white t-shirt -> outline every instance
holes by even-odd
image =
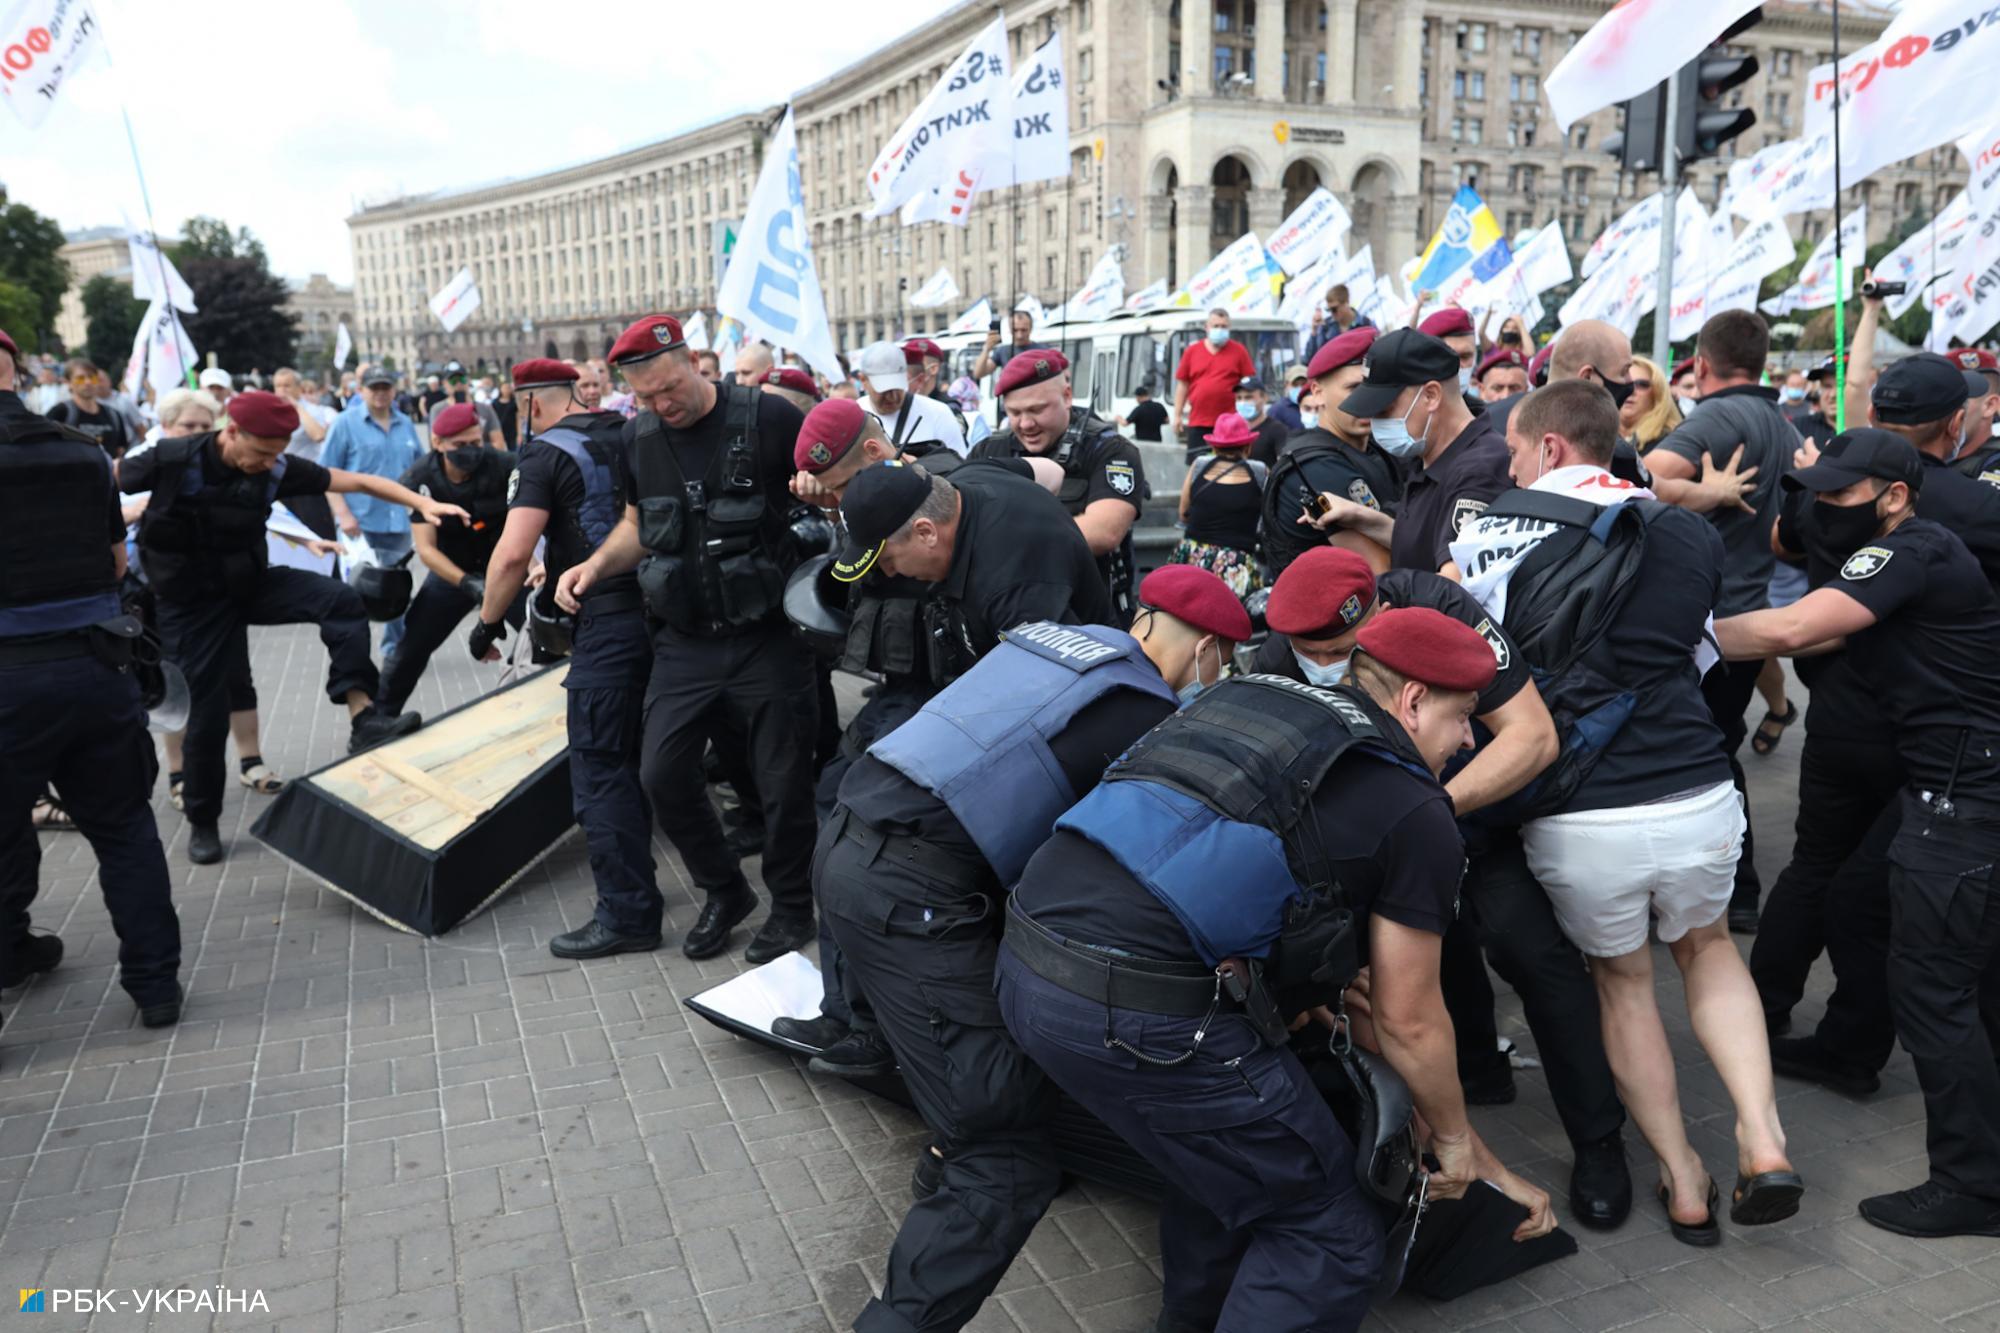
[[[940,442],[961,456],[967,455],[969,447],[956,417],[948,405],[930,398],[907,393],[908,412],[898,407],[897,412],[875,414],[882,423],[885,431],[899,446],[914,442]],[[902,429],[897,431],[897,419],[902,416]]]
[[[324,443],[324,429],[321,440],[314,441],[301,425],[292,435],[285,450],[286,454],[316,462]],[[309,413],[324,428],[329,428],[337,415],[334,410],[307,401],[302,398],[293,404],[302,415]]]

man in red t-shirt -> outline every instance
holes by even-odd
[[[1238,381],[1256,375],[1249,351],[1229,338],[1230,316],[1226,310],[1219,308],[1208,311],[1205,339],[1186,348],[1175,371],[1174,427],[1190,461],[1204,452],[1206,436],[1218,417],[1235,412],[1235,391]]]

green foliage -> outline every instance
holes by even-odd
[[[25,350],[50,350],[61,299],[70,282],[69,263],[59,254],[65,240],[61,227],[26,204],[6,203],[0,196],[0,279],[27,293],[33,305],[14,314],[15,323],[4,326]]]
[[[187,220],[184,225],[182,242],[171,248],[170,254],[176,265],[184,270],[187,262],[198,259],[245,259],[254,262],[257,267],[269,273],[268,256],[262,244],[247,227],[232,233],[226,223],[216,218],[198,215]]]
[[[33,329],[39,316],[39,303],[34,293],[24,286],[0,278],[0,329],[5,329],[15,338],[24,352],[38,350],[32,334],[19,332]]]
[[[122,374],[123,364],[129,356],[133,340],[144,318],[145,303],[133,297],[129,280],[108,274],[98,274],[85,284],[80,294],[87,330],[84,353],[116,381]]]
[[[182,241],[171,249],[171,257],[194,293],[199,312],[182,320],[199,354],[214,354],[222,367],[238,375],[257,370],[267,374],[295,359],[296,319],[285,307],[290,293],[283,282],[272,275],[264,246],[246,227],[233,231],[220,219],[198,215],[185,221]]]

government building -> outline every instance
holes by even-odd
[[[877,151],[995,11],[967,0],[892,45],[797,93],[793,104],[816,264],[839,348],[903,332],[937,332],[983,294],[1002,307],[1031,294],[1049,306],[1064,300],[1108,246],[1121,246],[1128,291],[1162,279],[1175,286],[1246,230],[1267,236],[1294,205],[1322,184],[1342,200],[1355,221],[1349,250],[1371,243],[1378,271],[1391,274],[1422,248],[1461,182],[1473,182],[1509,235],[1558,219],[1577,253],[1656,182],[1622,173],[1601,145],[1619,127],[1611,107],[1559,133],[1541,84],[1606,5],[1577,0],[1477,4],[1439,0],[1029,0],[1007,8],[1015,67],[1054,31],[1062,32],[1071,111],[1071,177],[979,195],[966,227],[869,218],[865,174]],[[410,369],[449,358],[494,364],[549,350],[574,359],[600,355],[620,327],[644,312],[711,309],[728,243],[756,180],[763,142],[783,107],[728,118],[639,149],[527,178],[374,203],[348,219],[355,270],[355,337],[362,352]],[[1825,4],[1775,2],[1739,41],[1762,69],[1729,97],[1756,110],[1758,125],[1689,173],[1700,196],[1712,204],[1731,160],[1801,133],[1808,71],[1831,57],[1831,23]],[[1941,206],[1964,183],[1963,159],[1948,146],[1862,181],[1845,202],[1868,202],[1871,239],[1880,239]],[[473,270],[483,305],[455,334],[446,335],[426,303],[463,266]],[[906,298],[942,265],[950,269],[964,297],[942,309],[912,310]],[[1878,36],[1888,12],[1852,2],[1842,7],[1844,50]],[[1818,240],[1831,213],[1793,216],[1793,234]]]

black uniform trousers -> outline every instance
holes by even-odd
[[[1558,1112],[1571,1143],[1579,1146],[1602,1139],[1622,1128],[1625,1118],[1603,1047],[1597,992],[1584,959],[1561,930],[1545,892],[1530,871],[1517,831],[1492,831],[1490,844],[1470,860],[1461,899],[1461,916],[1445,933],[1440,981],[1456,1033],[1461,1076],[1474,1077],[1504,1068],[1508,1058],[1498,1050],[1493,993],[1485,969],[1486,961],[1519,995]]]
[[[2000,857],[2000,810],[1982,811],[1978,819],[1942,817],[1906,789],[1901,799],[1904,818],[1889,851],[1892,919],[1888,968],[1889,994],[1898,1037],[1913,1061],[1925,1100],[1931,1178],[1955,1190],[2000,1202],[2000,1071],[1995,1064],[1995,1040],[2000,1037]]]
[[[1006,1027],[1045,1074],[1153,1164],[1166,1184],[1160,1219],[1164,1307],[1158,1327],[1287,1333],[1355,1329],[1364,1319],[1384,1254],[1384,1226],[1357,1184],[1353,1146],[1295,1054],[1266,1044],[1240,1013],[1214,1016],[1194,1055],[1177,1064],[1149,1063],[1107,1043],[1113,1036],[1157,1062],[1173,1061],[1191,1048],[1204,1020],[1113,1008],[1075,995],[1029,969],[1004,943],[998,969],[998,999]]]
[[[1886,1065],[1895,1045],[1895,1029],[1888,987],[1887,965],[1892,923],[1888,854],[1901,826],[1901,801],[1893,800],[1881,810],[1858,847],[1828,885],[1825,916],[1826,948],[1836,979],[1815,1036],[1821,1045],[1847,1063],[1878,1071]]]
[[[616,934],[643,936],[659,935],[664,917],[664,898],[656,883],[651,838],[651,821],[639,768],[644,702],[653,660],[652,642],[643,617],[635,604],[616,611],[594,612],[588,597],[576,619],[566,690],[569,765],[575,817],[584,834],[597,895],[594,919]]]
[[[1886,904],[1886,842],[1874,838],[1874,858],[1863,857],[1849,868],[1885,810],[1891,811],[1892,828],[1904,779],[1904,766],[1888,738],[1851,739],[1838,717],[1820,708],[1809,716],[1800,758],[1795,840],[1791,858],[1769,893],[1750,956],[1750,967],[1767,1020],[1786,1018],[1803,996],[1812,965],[1836,936],[1851,940],[1857,925],[1833,910],[1832,889],[1837,877],[1873,880],[1873,896]],[[1843,885],[1841,896],[1851,902],[1866,893],[1866,886],[1856,882]],[[1885,945],[1879,936],[1874,945],[1878,952]]]
[[[1002,899],[989,869],[972,860],[951,869],[913,867],[871,829],[840,810],[815,862],[815,883],[846,964],[869,997],[882,1035],[897,1059],[906,1086],[942,1157],[939,1188],[911,1208],[891,1249],[882,1296],[870,1302],[854,1322],[859,1333],[930,1333],[963,1327],[997,1286],[1057,1191],[1061,1176],[1046,1132],[1054,1091],[1004,1028],[992,988]]]
[[[187,820],[196,825],[215,826],[221,816],[229,709],[228,686],[232,649],[246,626],[316,623],[330,659],[326,694],[333,703],[344,703],[348,691],[359,690],[373,698],[379,690],[379,675],[371,655],[369,624],[361,599],[348,584],[330,577],[285,566],[264,569],[252,593],[240,600],[223,596],[188,602],[158,596],[157,610],[165,657],[180,667],[190,689],[191,711],[184,742],[183,797]]]
[[[404,615],[404,636],[383,667],[381,692],[377,702],[384,712],[399,714],[413,692],[432,656],[451,636],[468,612],[476,611],[478,604],[462,589],[433,574],[425,578]],[[523,589],[505,613],[505,622],[518,632],[524,623],[527,589]]]
[[[1713,719],[1722,732],[1733,783],[1742,802],[1745,822],[1741,852],[1738,858],[1730,910],[1757,910],[1762,888],[1756,869],[1745,773],[1740,760],[1740,750],[1750,730],[1745,716],[1763,666],[1763,660],[1751,662],[1719,662],[1702,678],[1701,691]]]
[[[179,922],[171,898],[171,883],[150,800],[159,765],[133,679],[86,654],[73,659],[0,668],[0,862],[0,986],[19,982],[12,956],[16,941],[28,933],[31,905],[37,894],[41,847],[32,819],[32,806],[51,782],[98,860],[100,887],[119,942],[120,984],[141,1007],[174,1000],[181,953]]]
[[[808,652],[780,622],[730,637],[698,638],[662,626],[653,632],[654,661],[645,700],[641,772],[655,816],[699,889],[711,894],[746,884],[705,790],[702,754],[710,736],[709,713],[718,706],[744,738],[749,769],[764,812],[765,840],[762,869],[774,912],[809,914],[812,909],[810,870],[815,834],[811,740],[817,703]]]

